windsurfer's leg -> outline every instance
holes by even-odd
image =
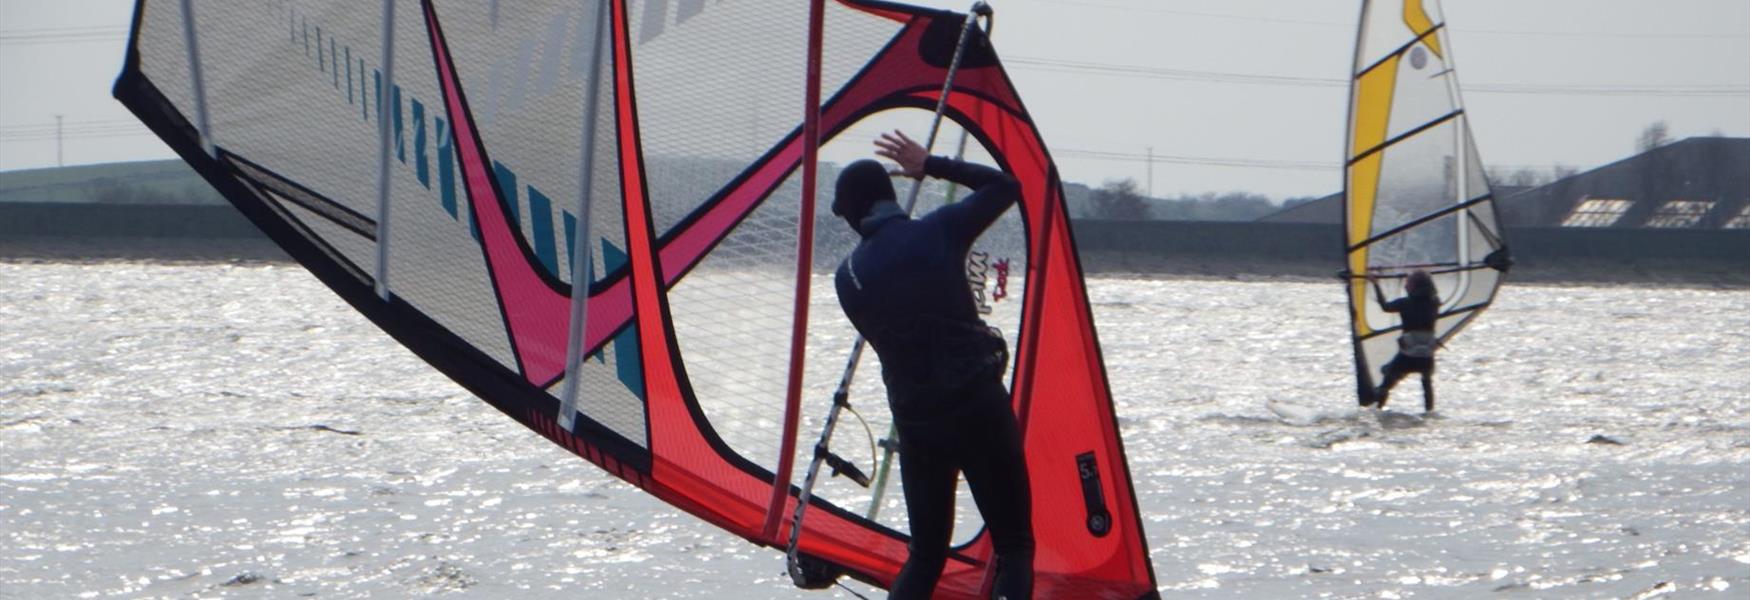
[[[907,507],[911,538],[907,560],[897,576],[889,595],[890,599],[928,599],[932,594],[945,564],[953,523],[954,492],[958,470],[950,456],[944,456],[936,449],[941,446],[934,440],[919,439],[933,436],[925,432],[901,430],[900,468],[903,491]]]
[[[1424,397],[1425,412],[1433,412],[1435,408],[1435,396],[1432,378],[1432,370],[1421,372],[1421,380]]]
[[[1378,408],[1383,409],[1393,387],[1408,374],[1401,366],[1399,359],[1395,358],[1384,366],[1382,373],[1382,382],[1375,392],[1375,403]]]
[[[1012,600],[1030,598],[1035,543],[1032,531],[1030,486],[1021,439],[1016,421],[1008,406],[1008,393],[997,382],[988,393],[994,397],[978,399],[989,408],[967,422],[964,472],[975,501],[992,537],[993,546],[998,558],[998,569],[994,589],[997,597]]]

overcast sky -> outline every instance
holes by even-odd
[[[995,42],[1068,181],[1091,183],[1128,176],[1146,184],[1150,172],[1143,158],[1152,147],[1156,195],[1244,190],[1280,198],[1331,193],[1339,188],[1347,77],[1359,3],[1351,0],[990,0],[997,13]],[[1715,134],[1750,137],[1750,0],[1448,0],[1444,6],[1461,83],[1484,162],[1504,167],[1599,166],[1632,154],[1636,136],[1648,123],[1664,120],[1675,138]],[[53,132],[56,114],[65,118],[64,162],[77,164],[172,157],[108,93],[121,61],[132,0],[0,0],[0,171],[51,166],[57,162]],[[968,2],[930,0],[921,4],[964,10]]]

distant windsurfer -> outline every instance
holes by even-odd
[[[898,131],[881,135],[876,154],[899,163],[896,172],[915,179],[933,175],[975,190],[968,197],[913,220],[898,204],[888,170],[875,160],[861,160],[844,167],[837,180],[832,212],[843,218],[863,239],[836,271],[836,288],[843,311],[877,353],[899,437],[901,476],[912,538],[907,561],[897,576],[888,598],[930,598],[944,567],[952,533],[957,472],[964,472],[997,554],[996,598],[1030,598],[1034,549],[1029,482],[1019,431],[1002,378],[1007,365],[1007,346],[1000,333],[979,319],[964,269],[972,244],[1020,195],[1017,180],[994,168],[929,155],[923,147]]]
[[[1435,404],[1432,378],[1434,371],[1434,354],[1439,342],[1435,332],[1440,303],[1437,290],[1432,278],[1426,271],[1416,270],[1408,275],[1404,283],[1405,297],[1388,301],[1376,278],[1369,277],[1382,310],[1400,315],[1402,330],[1398,338],[1398,353],[1382,367],[1382,382],[1375,390],[1371,401],[1363,400],[1363,406],[1374,405],[1383,409],[1392,388],[1410,373],[1420,373],[1423,391],[1425,412],[1433,412]]]

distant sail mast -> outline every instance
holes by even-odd
[[[1400,329],[1395,316],[1382,311],[1369,279],[1378,280],[1388,295],[1401,293],[1402,281],[1411,271],[1426,270],[1433,276],[1443,302],[1435,334],[1444,343],[1490,305],[1511,261],[1499,225],[1491,192],[1464,111],[1442,15],[1437,0],[1363,1],[1355,53],[1345,154],[1345,271],[1359,397],[1370,399],[1384,363],[1396,354]]]

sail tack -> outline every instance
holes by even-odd
[[[1403,277],[1418,269],[1431,273],[1443,302],[1435,334],[1444,343],[1491,304],[1510,261],[1491,194],[1463,106],[1438,0],[1380,0],[1364,2],[1354,58],[1345,173],[1345,254],[1349,307],[1356,358],[1358,393],[1368,399],[1385,363],[1397,353],[1397,319],[1381,309],[1366,277],[1376,277],[1388,296],[1401,297]]]
[[[529,2],[282,0],[146,0],[139,2],[127,62],[114,93],[259,227],[334,291],[405,346],[496,408],[557,444],[682,510],[754,543],[782,548],[790,532],[767,517],[794,510],[798,490],[777,475],[800,425],[785,422],[786,397],[799,371],[803,409],[823,411],[851,331],[832,307],[831,260],[798,260],[804,221],[817,224],[813,256],[836,259],[850,248],[831,217],[804,218],[801,167],[812,152],[878,112],[934,108],[965,15],[870,0],[825,1],[824,36],[810,42],[807,3],[782,0],[638,0]],[[1011,380],[1030,465],[1038,547],[1036,588],[1043,597],[1141,598],[1154,596],[1154,580],[1055,167],[988,40],[980,38],[961,66],[945,112],[1021,183],[1024,197],[980,265],[1002,264],[1006,278],[996,315],[1014,346]],[[891,583],[905,557],[907,536],[895,526],[861,516],[865,500],[828,489],[811,499],[800,550],[866,582]],[[990,566],[989,541],[980,533],[953,552],[938,597],[978,597]],[[819,142],[803,132],[807,81],[819,82]],[[821,54],[815,73],[804,59],[811,47]]]

